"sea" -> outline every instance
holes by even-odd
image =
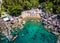
[[[18,37],[13,41],[3,40],[5,41],[0,41],[0,43],[57,43],[57,35],[53,34],[53,33],[48,31],[42,24],[42,23],[37,20],[33,19],[29,20],[26,20],[26,23],[25,23],[23,28],[19,31]]]

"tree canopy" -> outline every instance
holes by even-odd
[[[31,9],[33,7],[33,8],[37,8],[39,5],[45,8],[46,11],[52,12],[51,13],[60,13],[60,0],[3,0],[3,4],[2,5],[4,6],[5,10],[9,11],[10,13],[13,13],[14,12],[14,16],[16,14],[17,15],[20,14],[22,10],[23,11],[23,10]],[[12,10],[12,9],[16,9],[16,10]],[[17,13],[17,12],[20,12],[20,13]],[[18,8],[19,10],[17,10]],[[18,11],[16,12],[16,11]],[[12,6],[12,7],[11,6]],[[18,6],[18,7],[17,6]]]

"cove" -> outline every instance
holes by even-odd
[[[43,23],[36,21],[38,20],[32,20],[34,21],[30,20],[26,20],[26,22],[22,30],[21,29],[18,36],[14,41],[8,42],[5,43],[57,43],[57,36],[54,34],[45,29],[45,27],[41,24]]]

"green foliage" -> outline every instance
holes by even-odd
[[[1,8],[1,12],[2,12],[6,11],[4,10],[4,6],[2,4]]]
[[[37,8],[40,5],[43,7],[48,11],[52,13],[56,12],[56,13],[60,13],[60,10],[59,9],[60,9],[60,0],[3,0],[3,6],[4,6],[4,8],[7,8],[8,11],[9,9],[11,10],[11,9],[14,9],[14,7],[19,6],[20,7],[19,9],[22,8],[24,10],[24,9],[31,9],[33,7],[33,8]],[[11,9],[10,8],[9,6],[12,6]],[[15,11],[12,10],[12,12],[9,13],[11,13]],[[14,15],[18,13],[15,12]],[[17,9],[16,7],[15,9]],[[21,14],[21,11],[20,11]],[[20,7],[21,6],[21,7]],[[17,11],[17,10],[16,10]]]
[[[39,0],[32,0],[34,1],[30,0],[30,2],[32,5],[32,7],[38,7],[39,4]]]
[[[47,6],[46,2],[42,2],[41,5],[42,7],[46,7]]]
[[[47,2],[47,6],[45,8],[46,10],[52,13],[53,11],[52,7],[53,9],[53,5],[52,2]]]
[[[20,15],[21,11],[23,11],[24,7],[26,7],[26,9],[31,9],[33,7],[37,7],[39,5],[38,0],[32,0],[34,1],[30,0],[3,0],[4,2],[3,1],[3,6],[4,6],[6,10],[7,8],[8,13],[12,14],[10,15],[16,15],[14,16]]]
[[[1,9],[0,11],[0,17],[1,15]]]
[[[9,6],[7,12],[11,14],[9,15],[16,16],[20,15],[21,11],[23,11],[23,8],[20,6]]]
[[[5,11],[4,8],[3,4],[1,7],[0,14],[3,12]],[[1,16],[2,15],[0,15],[0,16]]]
[[[23,7],[25,7],[26,5],[27,9],[29,9],[33,6],[32,5],[29,1],[24,1],[23,3]]]
[[[56,12],[60,12],[60,6],[58,6]]]

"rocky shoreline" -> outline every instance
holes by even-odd
[[[41,12],[39,12],[37,13],[41,16],[38,17],[41,17],[40,20],[42,22],[46,29],[52,32],[57,35],[58,35],[58,40],[60,40],[60,19],[57,18],[58,15],[54,15],[48,12],[44,12],[40,9],[37,10]],[[10,31],[12,30],[13,32],[13,28],[17,28],[17,27],[21,29],[23,28],[23,24],[25,24],[25,21],[21,20],[23,19],[21,16],[21,15],[17,17],[13,17],[9,15],[9,18],[13,18],[15,20],[11,20],[7,22],[5,21],[3,21],[0,17],[0,27],[1,27],[6,30],[2,31],[3,34],[10,37],[12,39],[13,38],[14,39],[11,35]],[[33,17],[35,15],[36,16],[35,12],[36,13],[35,11],[34,13],[34,8],[32,13]],[[30,17],[29,14],[28,16]],[[36,9],[35,8],[35,10],[36,10]],[[34,15],[33,16],[33,14],[34,14]]]
[[[40,14],[41,18],[41,21],[46,29],[55,34],[58,36],[58,42],[56,43],[60,43],[60,19],[56,18],[58,17],[58,15],[54,15],[48,12],[44,13],[46,12],[42,12],[42,14]]]
[[[3,19],[0,18],[0,28],[1,28],[1,32],[2,32],[2,34],[4,34],[6,37],[10,41],[10,40],[14,40],[19,35],[16,35],[16,37],[15,36],[13,37],[11,33],[11,31],[14,32],[14,29],[17,30],[16,28],[19,28],[22,29],[23,28],[24,21],[22,21],[22,19],[20,17],[13,17],[9,15],[10,17],[12,17],[14,20],[13,20],[12,21],[10,20],[10,21],[3,21]],[[17,34],[18,34],[18,33]]]

